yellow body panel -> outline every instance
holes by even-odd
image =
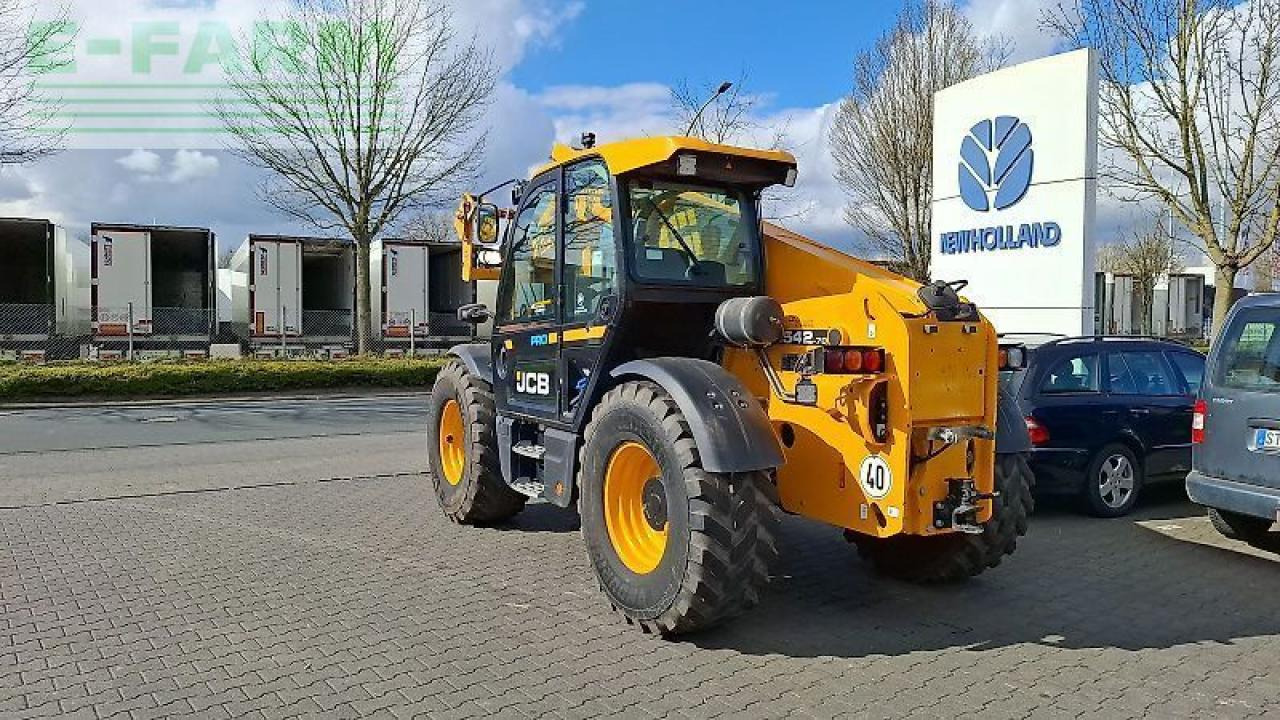
[[[612,175],[617,175],[666,161],[681,151],[706,152],[772,161],[793,165],[797,164],[795,158],[789,153],[781,151],[751,149],[712,143],[696,138],[680,136],[662,136],[627,140],[586,149],[574,149],[558,143],[553,148],[550,162],[532,172],[535,176],[555,167],[588,157],[601,157]]]
[[[483,267],[476,263],[477,251],[482,246],[478,243],[472,226],[474,214],[479,202],[472,194],[464,194],[454,217],[454,230],[463,246],[463,264],[462,273],[464,282],[489,281],[499,281],[501,273],[500,269]]]
[[[773,397],[754,357],[745,351],[729,351],[724,364],[761,399],[784,445],[787,464],[778,471],[779,493],[785,510],[873,536],[933,534],[933,503],[947,497],[949,479],[973,477],[980,492],[991,492],[994,484],[994,450],[992,441],[975,441],[972,473],[967,467],[965,443],[953,446],[929,461],[920,460],[931,453],[926,436],[930,427],[971,425],[995,428],[996,372],[997,339],[989,322],[943,323],[915,317],[926,310],[916,295],[918,284],[773,226],[765,228],[766,293],[783,304],[787,329],[838,330],[844,345],[885,348],[887,357],[885,370],[874,377],[818,374],[813,378],[820,394],[817,408],[785,403]],[[890,437],[884,445],[876,444],[870,431],[868,401],[873,386],[887,383]],[[859,481],[867,458],[879,458],[887,467],[891,484],[884,498],[871,497]],[[806,353],[811,347],[776,345],[767,352],[772,367],[782,368],[785,356]],[[790,372],[780,372],[785,387],[793,387],[800,376]],[[978,515],[979,523],[989,519],[990,507]]]

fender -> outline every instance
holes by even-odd
[[[703,470],[716,473],[746,472],[775,469],[785,464],[781,445],[763,408],[739,380],[718,365],[707,361],[689,358],[657,358],[623,363],[610,373],[617,380],[646,379],[656,383],[669,393],[688,421],[698,450]]]
[[[1002,389],[998,393],[995,448],[998,455],[1029,453],[1032,449],[1029,434],[1024,420],[1016,400]]]
[[[482,343],[472,343],[455,346],[448,351],[448,355],[457,358],[467,368],[468,372],[492,385],[494,381],[490,346]]]

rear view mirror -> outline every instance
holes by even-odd
[[[473,236],[480,245],[495,245],[499,240],[500,212],[496,205],[484,203],[477,206],[474,217],[475,229]]]
[[[475,303],[462,306],[458,309],[457,314],[459,321],[467,324],[476,325],[481,325],[487,322],[491,319],[491,313],[487,306],[481,303]]]

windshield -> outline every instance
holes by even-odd
[[[757,279],[758,233],[753,220],[744,218],[748,207],[741,195],[727,190],[717,190],[657,181],[633,181],[628,184],[631,217],[632,245],[635,271],[638,279],[706,286],[745,286],[755,284]]]

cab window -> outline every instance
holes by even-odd
[[[1042,394],[1053,394],[1099,392],[1098,356],[1095,354],[1070,356],[1053,364],[1044,379],[1041,389]]]
[[[755,220],[745,215],[749,208],[743,196],[729,190],[708,188],[653,180],[632,180],[626,185],[631,215],[632,251],[636,276],[641,280],[708,286],[748,286],[757,282],[758,242]]]
[[[609,175],[605,165],[597,160],[570,167],[565,174],[566,192],[564,227],[565,256],[564,265],[564,299],[566,324],[589,322],[596,317],[601,300],[614,292],[616,279],[616,257],[613,224],[613,213]]]
[[[549,184],[535,191],[517,217],[512,232],[507,262],[511,278],[509,295],[505,299],[498,319],[503,322],[516,323],[547,322],[556,318],[556,281],[555,272],[557,248],[556,236],[557,222],[555,184]]]

